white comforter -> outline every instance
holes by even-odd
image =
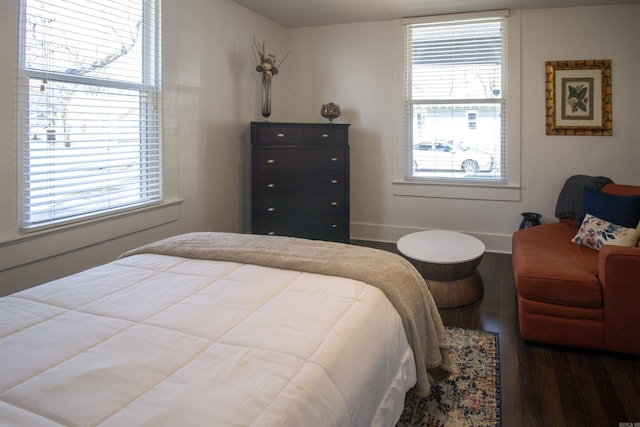
[[[393,425],[401,413],[405,392],[416,383],[414,358],[397,312],[379,289],[355,280],[230,262],[199,260],[155,254],[134,255],[94,269],[0,299],[0,425],[21,426],[77,425],[134,426],[144,425],[215,426],[344,426]]]

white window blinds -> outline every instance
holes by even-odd
[[[20,119],[21,175],[21,227],[26,230],[110,213],[159,201],[161,197],[161,129],[159,99],[160,76],[159,7],[156,0],[23,0],[22,8],[19,115]]]
[[[506,175],[505,125],[506,99],[506,17],[487,18],[406,24],[405,29],[405,147],[406,176],[413,179],[434,179],[477,181],[503,181]]]

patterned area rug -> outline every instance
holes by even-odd
[[[454,374],[442,384],[432,384],[430,397],[418,398],[410,390],[405,399],[405,408],[396,427],[440,427],[449,426],[470,427],[501,426],[500,382],[498,333],[455,328],[446,328],[451,348],[451,359],[455,369]]]

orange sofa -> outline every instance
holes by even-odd
[[[525,340],[635,354],[640,354],[640,247],[604,245],[598,251],[578,244],[572,241],[579,229],[574,220],[560,219],[559,222],[545,224],[520,230],[514,233],[512,243],[512,259],[517,295],[520,331]],[[640,195],[640,186],[613,184],[608,184],[601,187],[600,192],[624,196]]]

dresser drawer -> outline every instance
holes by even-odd
[[[296,145],[302,142],[303,129],[299,127],[284,126],[275,124],[273,125],[266,125],[260,126],[257,130],[257,139],[253,144],[264,145]]]
[[[347,157],[345,149],[341,148],[315,148],[293,149],[277,149],[254,149],[254,155],[258,174],[267,173],[298,172],[341,170],[345,169]]]
[[[331,128],[331,126],[324,126],[322,127],[305,127],[302,134],[303,142],[314,144],[337,145],[345,145],[347,139],[345,135],[345,130],[342,128]]]
[[[343,216],[324,216],[320,217],[308,218],[298,220],[294,219],[285,223],[278,221],[272,221],[266,220],[262,221],[254,227],[253,232],[259,234],[286,236],[322,240],[342,242],[348,243],[349,239],[349,234],[348,219]]]
[[[253,214],[261,218],[277,218],[286,222],[285,217],[292,216],[303,216],[310,217],[326,215],[336,215],[346,213],[346,195],[343,193],[331,193],[327,194],[319,194],[313,197],[294,197],[284,194],[260,194],[257,198],[257,206],[253,206]]]
[[[294,179],[288,174],[262,174],[257,177],[257,188],[260,195],[276,195],[295,196],[342,192],[346,192],[346,184],[345,171],[339,170],[334,171],[307,173],[296,175]]]

